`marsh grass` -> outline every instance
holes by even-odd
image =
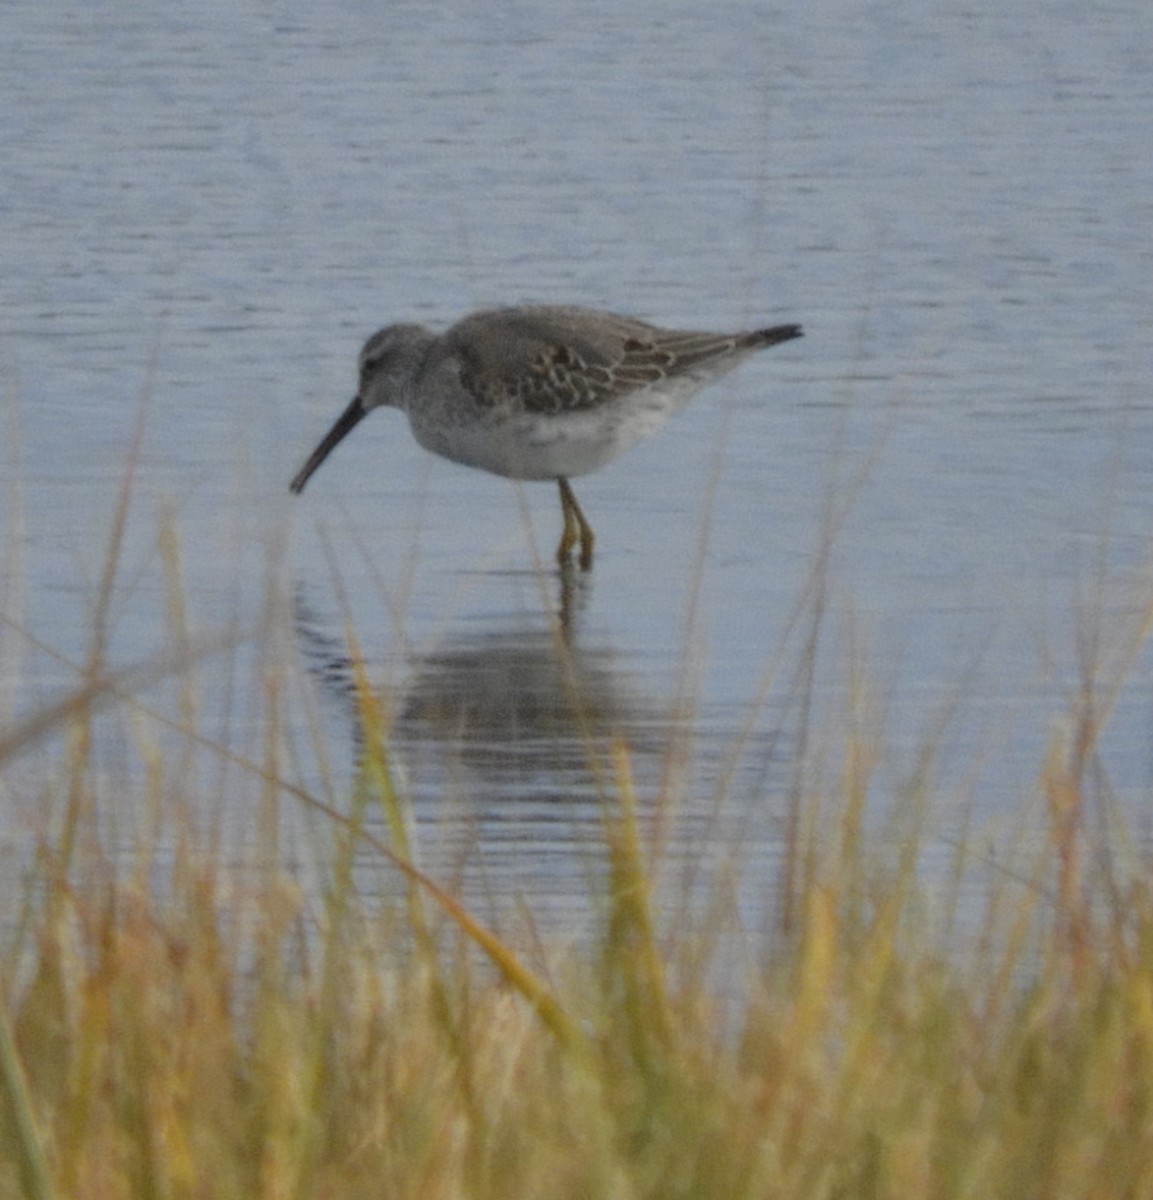
[[[131,482],[126,482],[94,608],[90,653],[73,692],[0,730],[0,771],[43,744],[48,818],[4,926],[0,971],[0,1195],[115,1200],[120,1197],[575,1198],[1138,1197],[1153,1195],[1153,894],[1120,822],[1093,819],[1108,798],[1099,742],[1117,695],[1145,648],[1152,605],[1146,597],[1127,626],[1083,639],[1080,680],[1023,804],[1041,808],[1046,836],[1009,869],[991,869],[968,934],[947,945],[924,913],[925,790],[932,772],[916,773],[888,829],[862,819],[883,751],[884,723],[848,719],[835,748],[838,770],[796,774],[777,906],[763,929],[741,931],[756,952],[720,986],[709,966],[732,910],[720,901],[708,923],[669,923],[653,899],[659,865],[639,814],[627,744],[612,745],[602,766],[604,878],[597,937],[577,947],[515,946],[499,938],[444,885],[419,871],[405,799],[390,762],[388,707],[370,685],[350,634],[363,756],[350,796],[318,795],[298,783],[288,733],[289,676],[265,627],[251,691],[263,698],[257,744],[244,750],[203,726],[195,679],[204,657],[229,653],[239,634],[208,641],[192,635],[182,603],[178,538],[158,539],[168,585],[170,649],[137,668],[112,670],[104,652]],[[187,814],[222,810],[236,774],[256,784],[261,797],[257,857],[239,870],[227,836],[198,828]],[[98,720],[123,723],[145,821],[127,840],[104,811],[125,801],[96,754]],[[304,812],[315,830],[316,878],[306,887],[281,859],[284,818]],[[369,907],[355,889],[354,863],[368,854],[406,881],[397,904]],[[951,848],[958,875],[981,857],[961,841]],[[817,618],[803,653],[815,654]]]

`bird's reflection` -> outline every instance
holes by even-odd
[[[560,631],[567,641],[572,639],[576,623],[587,604],[592,577],[585,571],[578,571],[569,560],[560,566],[558,573],[558,596],[557,617]]]
[[[611,645],[577,629],[575,604],[560,622],[539,611],[475,619],[406,659],[402,681],[382,690],[383,707],[392,714],[388,737],[390,759],[402,769],[403,791],[410,804],[424,866],[445,882],[454,880],[468,902],[515,899],[517,905],[527,902],[538,921],[543,907],[555,915],[561,908],[566,931],[588,917],[589,881],[603,870],[604,802],[616,792],[612,748],[624,743],[640,793],[649,794],[671,732],[668,713],[646,698]],[[325,628],[316,608],[298,593],[295,617],[299,644],[312,673],[348,725],[353,756],[359,758],[364,739],[356,690],[356,669],[343,638]]]
[[[661,891],[676,911],[712,879],[732,882],[727,847],[740,846],[767,879],[775,870],[778,841],[772,808],[761,803],[720,813],[715,782],[731,795],[741,773],[704,738],[700,714],[681,719],[635,675],[627,657],[591,625],[580,581],[558,576],[562,603],[553,615],[536,608],[467,618],[432,644],[404,653],[397,671],[397,647],[379,648],[357,664],[339,625],[298,592],[295,623],[300,650],[346,732],[351,772],[357,771],[365,742],[357,680],[368,676],[388,717],[385,746],[409,812],[421,867],[507,935],[537,937],[544,931],[578,937],[597,919],[607,866],[605,820],[620,814],[620,745],[638,803],[641,839],[661,860]],[[404,883],[366,849],[358,869],[357,886],[365,896],[395,896]],[[387,839],[384,819],[369,815],[378,835]],[[520,576],[503,596],[524,591]],[[757,774],[756,796],[770,790]],[[769,893],[757,890],[750,911]],[[504,576],[487,576],[489,582],[503,587]],[[762,761],[777,761],[770,746]]]
[[[522,626],[484,629],[453,636],[418,660],[394,728],[398,740],[412,747],[434,747],[437,753],[449,752],[483,794],[508,799],[518,795],[568,796],[597,786],[597,765],[607,744],[618,738],[635,746],[646,724],[638,700],[625,686],[610,648],[604,646],[584,647],[549,630]]]
[[[655,754],[669,716],[654,703],[645,703],[610,644],[579,636],[577,619],[583,596],[583,580],[567,570],[560,573],[561,603],[558,620],[527,612],[476,620],[407,658],[402,682],[393,689],[386,707],[394,714],[390,737],[418,791],[451,783],[468,789],[473,800],[587,796],[600,788],[605,749],[621,740],[637,755]],[[317,608],[299,591],[295,611],[298,642],[312,674],[349,719],[353,748],[363,745],[353,660],[343,638],[328,630]]]

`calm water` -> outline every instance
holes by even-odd
[[[114,614],[112,657],[134,662],[167,639],[159,512],[172,513],[193,626],[218,629],[257,610],[274,547],[286,600],[269,633],[297,687],[300,747],[321,727],[332,777],[349,778],[359,746],[349,700],[345,606],[396,721],[397,753],[432,860],[493,900],[526,897],[574,920],[598,828],[596,750],[611,732],[626,735],[643,801],[675,777],[687,796],[672,839],[677,863],[727,836],[712,806],[726,792],[758,888],[768,886],[805,721],[831,765],[860,681],[869,681],[865,726],[886,734],[878,801],[900,792],[927,740],[937,744],[935,826],[945,834],[962,803],[993,825],[1020,810],[1098,619],[1109,662],[1149,601],[1153,481],[1153,10],[1146,4],[930,4],[600,3],[330,5],[291,12],[216,0],[194,6],[9,0],[0,19],[0,361],[5,577],[0,700],[9,715],[70,685],[85,649],[117,491],[142,401],[146,423]],[[290,503],[286,481],[350,395],[359,344],[379,324],[411,318],[442,326],[476,306],[527,301],[584,303],[702,328],[800,320],[807,338],[764,355],[706,394],[659,437],[577,487],[600,538],[593,577],[566,584],[547,566],[560,519],[553,487],[513,485],[425,457],[397,413],[375,415],[336,453],[304,497]],[[1130,667],[1101,755],[1109,790],[1140,820],[1153,782],[1153,697],[1146,654]],[[243,654],[231,674],[206,672],[204,710],[260,745]],[[10,848],[37,823],[17,772],[0,791]],[[811,694],[800,669],[815,610],[806,590],[819,575],[824,608]],[[291,769],[319,789],[321,752],[304,751]],[[251,828],[252,802],[238,780],[231,817]],[[569,653],[559,655],[550,613],[569,616]],[[692,760],[670,769],[673,742]]]

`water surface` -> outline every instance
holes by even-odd
[[[1153,254],[1153,15],[1146,5],[1002,5],[669,3],[558,5],[344,5],[288,14],[249,4],[16,3],[6,5],[1,49],[0,350],[5,427],[3,694],[12,713],[73,684],[85,650],[117,492],[140,411],[145,423],[110,641],[113,661],[137,661],[171,636],[158,513],[172,514],[191,623],[203,630],[240,622],[259,609],[270,557],[281,574],[280,652],[314,695],[296,736],[307,746],[318,719],[332,738],[326,787],[353,774],[358,735],[348,700],[348,620],[396,719],[396,754],[427,834],[461,870],[481,872],[486,896],[556,903],[580,894],[598,825],[599,755],[622,735],[649,802],[681,780],[680,853],[718,839],[717,793],[729,795],[762,887],[777,855],[800,744],[838,758],[836,732],[862,705],[889,748],[877,803],[900,794],[932,741],[938,830],[946,840],[955,808],[994,824],[1019,810],[1099,632],[1103,660],[1115,659],[1149,599]],[[721,328],[799,320],[807,337],[759,357],[702,396],[658,438],[576,487],[600,538],[593,577],[565,585],[548,563],[560,519],[553,487],[514,485],[425,457],[395,412],[373,416],[333,457],[302,499],[289,501],[286,481],[351,393],[359,344],[378,324],[415,319],[442,327],[478,305],[582,302],[666,323]],[[1148,660],[1128,664],[1099,760],[1107,791],[1140,821],[1153,775]],[[258,713],[243,661],[206,682],[208,710]],[[5,831],[14,845],[34,826],[22,785],[7,783]],[[572,635],[558,660],[554,615],[565,610]],[[320,788],[321,765],[302,755],[302,783]],[[233,816],[255,828],[239,786]]]

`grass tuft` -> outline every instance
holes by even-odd
[[[612,746],[603,782],[601,894],[589,898],[603,919],[591,944],[525,949],[491,931],[446,884],[421,869],[404,792],[392,763],[388,700],[375,691],[349,635],[361,745],[359,771],[348,796],[320,796],[291,776],[290,674],[266,634],[251,693],[263,698],[253,753],[228,731],[205,732],[197,676],[206,658],[236,643],[193,638],[184,606],[168,604],[171,648],[130,671],[108,666],[105,631],[117,575],[112,561],[100,585],[91,652],[70,695],[0,729],[0,773],[38,745],[49,814],[15,905],[0,924],[0,1196],[80,1199],[282,1197],[396,1198],[835,1198],[1139,1197],[1153,1195],[1153,890],[1140,870],[1126,869],[1128,838],[1119,821],[1098,822],[1101,737],[1125,673],[1137,662],[1150,623],[1142,616],[1105,679],[1106,655],[1091,664],[1036,775],[1047,835],[1031,860],[997,873],[945,942],[924,915],[931,901],[918,870],[926,849],[928,769],[919,772],[894,823],[880,829],[865,810],[883,784],[884,724],[853,718],[838,750],[839,771],[799,771],[789,799],[780,903],[764,929],[745,929],[722,896],[703,925],[670,920],[655,885],[661,862],[640,818],[628,745]],[[200,829],[190,813],[224,812],[239,778],[261,795],[259,842],[249,855],[221,829]],[[396,903],[365,898],[356,882],[366,856],[406,880]],[[756,948],[743,970],[716,971],[712,940],[737,931]],[[126,778],[110,778],[99,752],[98,720],[118,724]],[[301,817],[313,831],[308,871],[289,852]],[[170,588],[181,586],[177,541],[159,539]],[[956,846],[958,864],[977,861],[971,845]],[[109,559],[120,555],[122,513]],[[854,706],[868,686],[853,678]]]

